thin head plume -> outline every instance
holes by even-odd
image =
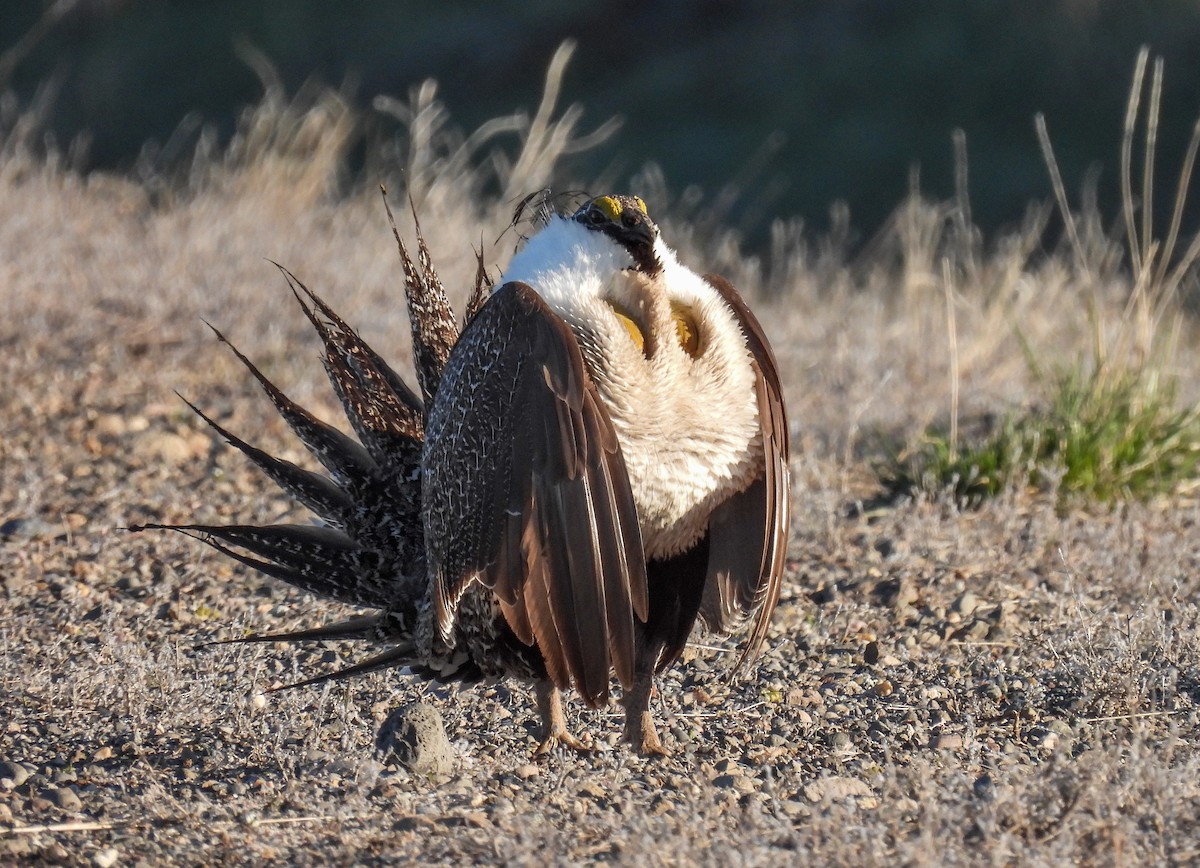
[[[542,225],[553,213],[553,203],[554,195],[550,187],[546,187],[530,193],[521,198],[515,207],[510,225],[514,227],[520,223],[527,221],[534,225]]]
[[[508,225],[507,224],[492,244],[498,244],[510,230],[516,235],[518,246],[528,240],[529,235],[519,227],[525,226],[532,230],[542,228],[554,213],[552,205],[553,193],[548,186],[527,194],[517,201]]]
[[[487,301],[494,286],[494,282],[487,272],[483,251],[483,240],[481,235],[480,247],[474,251],[477,264],[474,288],[468,301],[464,315],[464,325],[472,319]]]
[[[547,186],[526,195],[516,202],[510,223],[499,235],[494,243],[499,243],[508,232],[512,231],[516,234],[519,244],[528,240],[529,235],[545,227],[553,216],[572,213],[580,201],[590,199],[590,194],[585,191],[573,190],[554,192]]]

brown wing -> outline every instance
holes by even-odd
[[[710,557],[701,614],[709,628],[724,633],[757,609],[750,635],[737,667],[758,654],[780,594],[790,523],[789,429],[776,361],[763,329],[738,292],[722,277],[710,274],[704,276],[729,305],[742,328],[753,358],[761,432],[765,459],[761,474],[747,489],[718,506],[709,521]]]
[[[574,333],[528,285],[509,282],[494,293],[467,326],[451,354],[427,422],[423,482],[426,544],[438,627],[445,640],[454,633],[461,597],[475,581],[493,590],[509,628],[523,641],[538,646],[552,681],[562,689],[574,684],[583,699],[594,706],[607,700],[611,670],[626,687],[633,683],[634,616],[644,621],[648,611],[645,563],[636,511],[616,433],[586,368]]]

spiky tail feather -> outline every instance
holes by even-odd
[[[366,640],[394,646],[360,664],[289,686],[318,683],[390,667],[411,666],[416,672],[442,680],[476,678],[479,674],[471,665],[432,671],[415,659],[412,631],[418,605],[425,593],[426,571],[420,509],[420,461],[423,442],[424,404],[395,371],[322,299],[280,265],[287,284],[323,343],[323,365],[358,440],[319,420],[290,399],[214,326],[209,327],[257,380],[285,422],[331,476],[312,471],[272,455],[233,434],[184,398],[185,403],[229,444],[235,447],[282,489],[321,518],[328,525],[256,525],[148,524],[130,528],[173,530],[199,540],[243,564],[299,588],[352,605],[380,609],[378,613],[320,627],[228,640],[232,642],[319,640]],[[420,270],[403,253],[408,281],[419,280],[426,295],[443,296],[422,238]],[[458,335],[451,317],[450,331],[430,325],[435,344]],[[439,348],[433,348],[428,371],[433,386],[440,375]]]

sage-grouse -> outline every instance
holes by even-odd
[[[324,365],[358,440],[315,418],[286,397],[239,351],[233,349],[329,476],[313,472],[259,450],[192,408],[272,479],[324,520],[321,526],[148,525],[188,532],[239,561],[297,587],[378,612],[310,630],[236,640],[362,639],[389,647],[354,667],[301,682],[307,684],[398,665],[439,681],[510,677],[534,681],[545,732],[539,753],[559,743],[583,747],[566,729],[559,691],[572,688],[589,707],[606,704],[613,675],[622,685],[626,738],[645,754],[664,753],[649,710],[653,676],[678,659],[698,617],[713,631],[726,632],[754,616],[739,666],[759,651],[779,597],[789,525],[788,427],[776,364],[762,327],[726,280],[690,271],[663,242],[640,197],[593,197],[570,216],[544,209],[538,230],[514,256],[498,289],[480,266],[461,335],[418,228],[415,262],[396,233],[404,269],[420,397],[320,298],[285,271],[289,284],[325,346]]]

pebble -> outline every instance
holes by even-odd
[[[76,792],[69,787],[47,787],[39,792],[39,796],[47,801],[52,805],[66,811],[76,812],[81,811],[83,807],[82,802]]]
[[[198,457],[192,446],[186,438],[173,432],[147,431],[139,438],[139,442],[136,447],[140,454],[144,454],[148,460],[156,460],[164,463],[180,466]]]
[[[833,732],[828,737],[830,747],[836,752],[847,751],[852,749],[853,745],[850,736],[844,732]]]
[[[805,798],[812,802],[828,802],[856,800],[865,807],[873,807],[879,802],[870,787],[864,782],[858,779],[840,776],[832,776],[812,781],[804,786],[803,791]]]
[[[975,594],[969,590],[963,592],[956,600],[953,605],[953,610],[964,616],[969,616],[980,606],[979,601]]]
[[[942,733],[931,737],[929,741],[929,747],[936,750],[945,750],[950,751],[962,749],[964,742],[963,737],[959,734],[949,733]]]
[[[119,851],[115,848],[109,848],[99,850],[92,855],[92,863],[99,868],[110,868],[117,863],[120,857]]]
[[[376,751],[383,756],[393,755],[400,764],[413,773],[429,775],[448,774],[453,772],[455,756],[454,749],[447,739],[442,718],[436,707],[425,702],[415,702],[402,707],[391,713],[379,730],[376,741]]]
[[[32,854],[33,846],[26,834],[14,837],[0,839],[0,856],[12,857],[13,865],[23,861]]]
[[[9,519],[0,525],[0,539],[23,539],[46,538],[55,536],[62,530],[59,526],[35,517]]]
[[[30,774],[29,770],[19,763],[7,761],[0,761],[0,779],[5,779],[11,781],[14,786],[20,786],[28,780]]]
[[[995,797],[995,785],[993,780],[989,775],[985,774],[980,776],[974,781],[972,789],[974,797],[982,801],[992,801]]]

